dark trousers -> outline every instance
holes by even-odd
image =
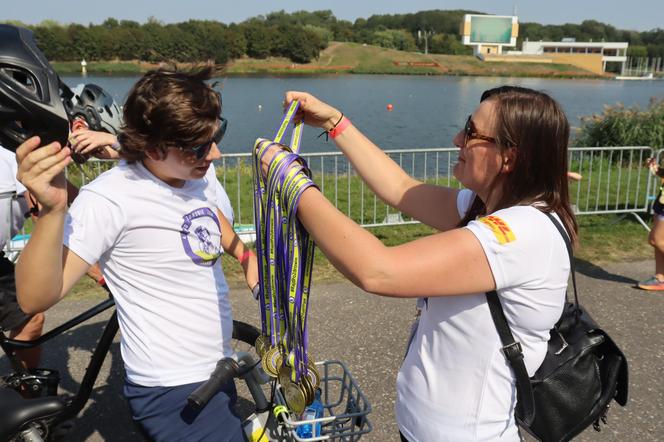
[[[129,403],[133,418],[142,428],[148,437],[156,442],[167,441],[178,441],[241,442],[245,441],[244,433],[239,419],[235,414],[233,406],[237,399],[237,393],[233,381],[226,384],[210,401],[204,409],[199,412],[189,407],[186,400],[189,394],[203,383],[196,383],[173,387],[149,387],[139,386],[126,381],[124,388],[125,396]]]

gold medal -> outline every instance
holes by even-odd
[[[282,358],[278,347],[272,347],[265,353],[261,360],[262,366],[265,373],[274,378],[278,377],[279,370],[282,362]]]
[[[320,374],[313,360],[309,359],[307,366],[307,376],[311,382],[313,387],[314,391],[320,388],[321,378]]]
[[[305,396],[303,391],[300,386],[294,383],[290,382],[282,387],[284,394],[284,398],[290,409],[295,413],[299,415],[303,412],[306,406]]]
[[[291,376],[291,369],[286,364],[282,364],[282,365],[279,370],[278,377],[277,376],[279,383],[283,386],[284,386],[292,382],[290,378]]]
[[[300,384],[305,394],[305,401],[307,405],[310,405],[313,401],[315,397],[315,391],[311,382],[310,378],[307,376],[302,376]]]
[[[254,346],[255,346],[257,354],[261,357],[264,355],[269,348],[268,341],[269,343],[268,337],[264,335],[259,335],[255,342]]]

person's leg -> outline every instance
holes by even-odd
[[[42,335],[44,321],[45,317],[43,313],[38,313],[29,318],[28,321],[10,331],[10,338],[20,340],[33,340],[38,338]],[[36,368],[39,366],[41,354],[41,347],[38,346],[30,349],[18,350],[16,352],[17,356],[26,368]]]
[[[664,216],[658,214],[655,218],[653,226],[649,236],[650,242],[655,251],[655,257],[656,271],[655,275],[660,281],[664,281]]]
[[[16,297],[16,290],[14,274],[14,264],[0,253],[0,326],[4,330],[9,331],[9,337],[13,339],[24,340],[31,340],[36,339],[41,336],[44,320],[44,314],[42,313],[32,316],[26,315],[19,307]],[[17,356],[26,368],[36,368],[39,364],[41,349],[37,347],[32,349],[17,351]]]
[[[187,441],[191,440],[217,442],[244,442],[245,439],[240,420],[235,414],[233,407],[237,397],[234,383],[230,382],[217,393],[202,411],[197,412],[188,406],[186,399],[201,383],[197,383],[174,387],[145,387],[126,382],[124,389],[125,396],[129,403],[133,418],[154,441]]]
[[[653,246],[655,257],[655,276],[639,283],[638,286],[643,289],[648,290],[664,290],[664,216],[656,213],[653,218],[653,225],[648,238],[649,243]]]

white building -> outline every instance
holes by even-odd
[[[621,64],[621,71],[623,73],[627,59],[627,54],[628,42],[577,42],[572,40],[564,39],[563,41],[557,42],[533,41],[523,41],[521,54],[528,55],[553,56],[554,54],[563,56],[571,54],[576,55],[588,55],[601,56],[602,72],[606,71],[606,64],[616,62]]]

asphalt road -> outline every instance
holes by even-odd
[[[630,397],[627,407],[623,408],[614,403],[609,414],[608,424],[599,434],[590,428],[576,439],[582,441],[655,441],[664,439],[664,391],[659,374],[664,367],[664,332],[660,315],[664,313],[664,293],[645,292],[634,288],[635,282],[649,275],[653,267],[653,262],[622,263],[599,266],[577,260],[581,302],[624,351],[629,361]],[[361,440],[374,441],[399,441],[393,410],[396,375],[402,356],[414,310],[413,301],[382,298],[365,293],[346,282],[314,285],[310,306],[310,350],[317,360],[332,359],[344,361],[371,402],[373,409],[369,416],[374,430]],[[116,339],[106,360],[90,401],[82,412],[67,440],[76,441],[130,441],[142,439],[133,426],[121,390],[123,375],[119,344]],[[62,378],[61,389],[71,392],[76,390],[108,314],[103,314],[63,335],[44,349],[43,366],[60,369]],[[258,308],[245,288],[232,289],[234,317],[258,325]],[[65,299],[47,313],[47,328],[58,324],[96,303],[92,301],[70,301]],[[3,357],[0,361],[0,368],[5,369],[6,361]]]

